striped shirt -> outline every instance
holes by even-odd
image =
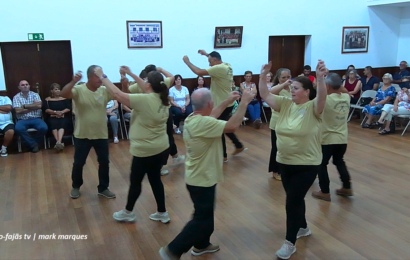
[[[24,97],[23,93],[21,92],[15,95],[13,99],[13,107],[16,108],[23,108],[23,105],[27,105],[32,104],[35,102],[41,102],[41,98],[40,97],[37,93],[30,91],[29,90],[27,97],[28,98]],[[23,114],[16,114],[17,118],[20,120],[30,119],[37,118],[41,118],[41,109],[37,109],[39,110],[31,110],[30,112]]]

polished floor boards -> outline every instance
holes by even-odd
[[[110,189],[117,194],[117,198],[110,200],[97,196],[98,177],[97,172],[98,165],[95,153],[91,152],[84,170],[84,184],[81,189],[82,195],[79,199],[74,200],[69,197],[71,168],[74,148],[70,146],[62,153],[57,154],[52,150],[43,150],[36,154],[29,153],[11,154],[5,158],[0,158],[0,239],[0,259],[129,259],[152,260],[159,259],[158,250],[176,236],[190,218],[193,208],[184,183],[184,165],[170,165],[170,175],[163,177],[166,194],[166,203],[171,219],[169,225],[151,221],[147,217],[157,209],[147,178],[143,184],[143,192],[135,207],[137,223],[116,223],[111,215],[125,206],[129,182],[129,172],[131,157],[128,152],[129,142],[122,139],[119,144],[110,144]],[[353,260],[370,259],[410,259],[410,162],[409,158],[410,132],[401,137],[399,133],[388,136],[378,136],[377,130],[361,129],[356,119],[349,123],[349,144],[345,159],[351,174],[355,196],[349,199],[335,196],[333,191],[341,186],[334,165],[329,166],[333,202],[318,201],[310,196],[310,190],[306,197],[307,219],[313,235],[297,241],[297,251],[290,259],[349,259]],[[272,179],[266,171],[270,150],[270,131],[265,123],[259,131],[248,126],[242,127],[236,132],[240,139],[249,149],[241,155],[229,157],[229,162],[224,165],[225,181],[218,185],[215,218],[215,229],[212,242],[220,244],[221,250],[214,254],[195,258],[187,253],[181,259],[213,259],[224,260],[277,259],[273,256],[283,243],[285,234],[285,194],[281,183]],[[58,235],[87,235],[87,239],[78,240],[58,239]],[[181,136],[176,136],[177,144],[181,154],[185,153]],[[4,235],[21,234],[21,239],[5,241]],[[39,240],[39,235],[54,235],[57,239]],[[317,189],[317,180],[311,189]],[[228,140],[229,150],[233,150]]]

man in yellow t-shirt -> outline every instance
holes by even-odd
[[[97,154],[99,165],[98,173],[99,177],[98,195],[108,198],[115,198],[115,194],[108,189],[109,183],[109,159],[108,136],[108,131],[106,119],[106,104],[113,98],[102,84],[102,81],[94,73],[94,69],[100,66],[93,65],[88,68],[87,73],[88,80],[86,84],[75,85],[82,77],[81,72],[76,73],[73,77],[72,81],[65,86],[61,92],[61,96],[68,99],[72,99],[76,103],[75,110],[76,120],[74,132],[75,144],[75,148],[74,161],[72,171],[72,189],[70,195],[74,200],[80,196],[79,190],[83,183],[83,168],[92,146]]]
[[[331,200],[329,187],[330,183],[327,168],[330,158],[333,157],[333,163],[336,167],[339,173],[342,184],[342,188],[336,190],[336,194],[342,196],[352,196],[353,194],[350,181],[350,176],[343,158],[347,148],[348,134],[347,121],[350,105],[350,98],[348,94],[341,92],[341,77],[335,73],[329,73],[325,81],[326,82],[328,94],[323,114],[322,133],[322,141],[321,139],[323,159],[318,172],[320,190],[311,192],[313,197],[327,201]]]
[[[210,89],[213,101],[216,107],[220,105],[229,95],[232,91],[232,86],[233,74],[231,65],[227,63],[222,62],[220,53],[214,51],[208,54],[203,50],[199,50],[198,53],[207,57],[208,57],[209,64],[211,67],[207,69],[200,69],[194,65],[190,62],[188,57],[184,55],[183,60],[187,65],[197,76],[211,75],[211,82]],[[238,139],[234,133],[228,133],[226,134],[234,144],[236,148],[232,155],[236,155],[246,150],[246,149]],[[219,117],[220,120],[228,121],[233,109],[234,102],[231,103],[233,104],[229,104]],[[222,138],[223,152],[224,162],[228,161],[227,157],[225,137],[222,134]]]
[[[239,92],[234,92],[214,109],[211,92],[204,87],[193,92],[191,99],[194,112],[185,120],[185,125],[183,137],[187,152],[185,172],[185,179],[187,188],[194,205],[195,212],[191,221],[190,220],[179,235],[167,246],[160,249],[160,256],[164,259],[180,259],[181,255],[186,252],[193,246],[191,254],[197,256],[207,253],[213,253],[220,249],[218,245],[214,245],[210,243],[210,238],[214,230],[214,214],[215,194],[216,184],[223,180],[223,166],[221,143],[220,136],[224,133],[233,133],[240,125],[248,105],[254,96],[248,88],[243,94],[242,100],[236,112],[228,121],[220,120],[217,119],[224,110],[236,100],[239,99]]]

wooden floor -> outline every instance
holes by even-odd
[[[166,203],[171,219],[169,225],[151,221],[147,217],[157,209],[147,178],[143,184],[143,192],[135,207],[137,223],[118,223],[113,220],[112,213],[125,207],[129,181],[129,172],[131,157],[128,151],[130,142],[123,140],[118,144],[110,144],[110,189],[118,195],[112,200],[97,197],[97,163],[95,153],[91,153],[84,170],[85,183],[81,189],[82,195],[77,201],[70,198],[71,181],[70,177],[73,158],[73,147],[69,145],[63,153],[57,154],[51,150],[43,150],[36,154],[29,153],[11,154],[5,158],[0,158],[0,235],[21,234],[23,239],[11,241],[0,240],[0,259],[141,259],[152,260],[159,259],[158,250],[176,236],[190,218],[193,208],[184,184],[184,169],[182,164],[170,167],[170,174],[163,177],[166,195]],[[410,159],[410,132],[401,137],[399,133],[388,136],[378,136],[377,130],[361,129],[356,119],[349,123],[349,147],[345,158],[351,174],[355,196],[350,199],[335,196],[333,190],[341,186],[334,165],[329,166],[333,202],[318,201],[310,196],[310,190],[306,197],[307,220],[313,236],[297,240],[297,251],[290,259],[348,259],[352,260],[369,259],[410,259]],[[215,259],[224,260],[277,259],[274,255],[283,243],[285,234],[285,194],[281,183],[272,179],[266,172],[270,150],[270,131],[265,123],[259,131],[248,126],[242,127],[237,131],[239,138],[249,149],[241,155],[229,158],[229,162],[224,165],[225,181],[218,185],[215,218],[215,231],[211,241],[220,245],[222,250],[214,254],[195,258],[187,253],[181,259]],[[66,240],[38,240],[38,235],[87,235],[87,239],[74,241]],[[181,136],[176,136],[177,144],[181,154],[185,153]],[[318,189],[317,180],[311,189]],[[30,239],[24,239],[24,234],[31,235]],[[34,233],[37,238],[33,241]]]

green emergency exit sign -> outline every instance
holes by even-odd
[[[28,33],[28,40],[31,41],[43,41],[44,39],[44,33]]]

